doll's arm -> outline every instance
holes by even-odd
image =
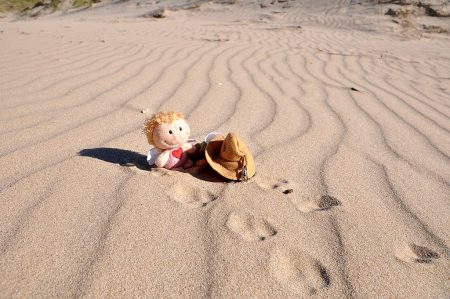
[[[169,159],[170,155],[170,151],[166,150],[167,151],[162,152],[155,161],[155,166],[163,168]]]
[[[187,152],[188,153],[194,153],[196,149],[196,146],[194,144],[190,143],[184,143],[182,147],[183,151]]]
[[[162,151],[157,148],[152,148],[148,153],[147,157],[147,161],[150,166],[154,165],[156,160]]]

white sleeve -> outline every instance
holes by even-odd
[[[221,136],[225,138],[225,135],[221,133],[217,132],[212,132],[208,133],[204,139],[205,142],[208,143],[213,139],[219,136]]]
[[[160,150],[156,148],[153,148],[149,150],[147,157],[147,161],[150,166],[155,164],[155,162],[161,152]]]

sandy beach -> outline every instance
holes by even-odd
[[[432,16],[428,7],[416,7],[412,14],[407,6],[348,1],[146,1],[101,2],[88,9],[74,9],[33,17],[2,16],[0,27],[0,298],[387,298],[450,298],[450,17]],[[149,168],[145,159],[150,148],[142,129],[145,120],[155,113],[166,110],[183,112],[191,128],[191,138],[201,141],[210,132],[236,132],[245,140],[256,160],[256,176],[247,182],[227,182],[212,170],[195,167],[182,171]],[[162,9],[163,18],[154,18],[155,9]]]

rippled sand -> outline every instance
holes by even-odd
[[[57,297],[222,297],[247,298],[253,297],[386,298],[449,298],[450,210],[450,36],[401,27],[368,3],[361,5],[340,1],[288,1],[264,7],[249,3],[226,5],[204,2],[197,8],[173,6],[164,19],[141,17],[159,5],[131,1],[75,12],[13,22],[0,20],[0,298]],[[211,172],[194,168],[184,172],[148,169],[144,160],[149,147],[140,131],[146,117],[159,110],[183,111],[192,129],[192,137],[200,140],[210,131],[236,132],[246,140],[257,162],[257,175],[248,183],[226,183]]]

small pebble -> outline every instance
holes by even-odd
[[[155,18],[165,18],[167,16],[167,12],[165,8],[158,8],[143,15],[143,17],[148,18],[152,17]]]
[[[293,193],[293,189],[288,189],[283,191],[284,194],[288,194]]]
[[[144,114],[149,112],[149,109],[147,108],[143,109],[142,108],[141,113],[143,113]]]

